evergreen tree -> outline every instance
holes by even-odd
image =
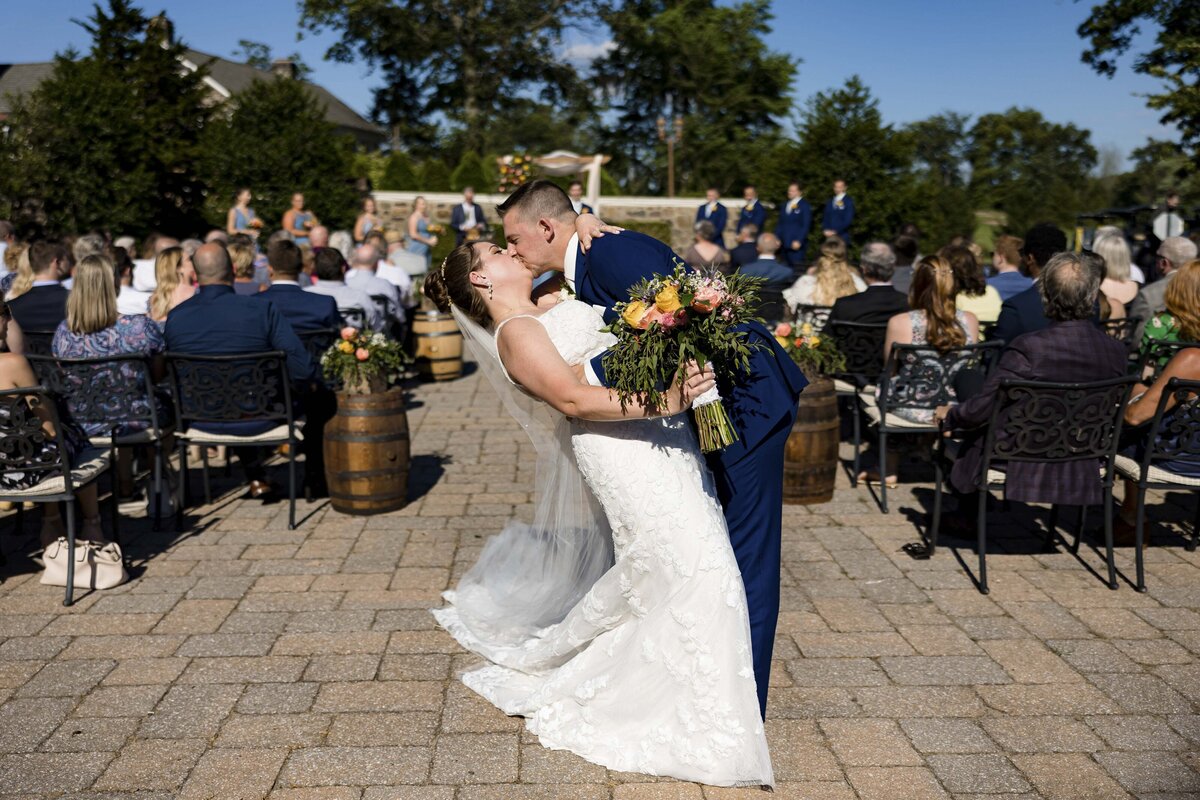
[[[466,151],[451,175],[450,184],[453,191],[461,191],[468,186],[472,187],[478,192],[485,193],[494,190],[495,186],[486,173],[482,162],[478,154],[472,151]]]
[[[229,114],[211,122],[204,132],[202,170],[213,190],[207,206],[209,221],[223,224],[233,193],[242,185],[253,189],[257,214],[269,225],[278,225],[294,192],[304,192],[308,206],[329,226],[347,227],[354,222],[358,197],[354,184],[352,142],[325,119],[325,110],[301,81],[266,75],[228,100]]]
[[[914,172],[903,189],[906,208],[905,221],[916,224],[928,243],[941,243],[959,235],[971,235],[975,225],[973,207],[967,189],[965,155],[969,140],[967,132],[969,116],[950,112],[945,112],[906,126],[903,131],[914,157]]]
[[[422,163],[420,174],[420,186],[422,190],[432,192],[446,192],[451,191],[451,175],[450,171],[444,162],[436,158],[430,158]]]
[[[417,190],[422,188],[411,160],[407,154],[401,151],[396,151],[391,154],[387,161],[387,165],[380,182],[380,189],[392,191]]]
[[[185,46],[169,38],[169,25],[163,17],[151,21],[126,0],[110,0],[107,12],[98,6],[82,26],[92,37],[91,49],[82,59],[70,51],[56,56],[52,72],[36,89],[17,98],[7,122],[8,136],[0,136],[0,205],[25,232],[55,235],[100,229],[137,235],[156,229],[184,235],[198,230],[204,190],[196,169],[201,132],[210,115],[203,68],[191,72],[180,65]]]

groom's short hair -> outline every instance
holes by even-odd
[[[562,188],[550,181],[543,179],[538,179],[520,186],[502,203],[496,208],[501,219],[514,209],[523,220],[534,220],[543,218],[565,220],[572,220],[577,216],[569,196]]]

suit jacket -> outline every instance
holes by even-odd
[[[466,232],[462,231],[461,226],[466,222],[466,214],[462,207],[462,203],[458,203],[453,207],[451,217],[451,225],[454,230],[456,239],[456,246],[462,244],[466,237]],[[483,209],[478,203],[473,204],[476,224],[483,224],[483,233],[487,232],[487,223],[483,213]]]
[[[760,232],[764,231],[764,227],[766,218],[766,210],[760,201],[755,200],[753,206],[746,206],[741,209],[739,216],[737,227],[738,233],[748,224],[754,224]]]
[[[1165,310],[1165,291],[1168,284],[1176,272],[1171,272],[1166,277],[1142,287],[1130,305],[1128,316],[1140,318],[1143,326],[1155,315]],[[1139,340],[1142,334],[1138,333]]]
[[[999,382],[1004,379],[1068,383],[1097,381],[1120,377],[1126,374],[1127,354],[1123,345],[1103,332],[1090,320],[1050,323],[1045,328],[1019,336],[1011,341],[978,394],[951,409],[946,421],[946,428],[957,430],[976,430],[952,468],[951,481],[956,490],[966,493],[977,491],[982,463],[985,429],[998,396]],[[1006,498],[1024,502],[1042,502],[1066,505],[1097,504],[1102,501],[1102,489],[1098,474],[1099,464],[1092,460],[1055,464],[1015,462],[1007,465]]]
[[[762,324],[752,323],[745,327],[752,347],[749,368],[735,383],[719,386],[740,441],[713,455],[718,463],[727,468],[739,462],[770,435],[779,423],[794,413],[799,393],[808,383],[799,369]],[[578,299],[603,308],[606,323],[616,319],[614,304],[628,301],[628,288],[641,279],[672,272],[679,258],[668,246],[649,236],[626,230],[619,236],[608,236],[594,240],[589,252],[577,249],[574,288]],[[605,379],[601,353],[590,364],[602,383]]]
[[[1044,308],[1037,284],[1011,297],[1002,304],[1001,311],[990,338],[994,340],[1010,343],[1019,336],[1023,334],[1042,330],[1050,324],[1044,313]]]
[[[294,330],[309,330],[335,328],[340,328],[345,324],[338,310],[337,302],[331,297],[306,291],[299,286],[287,284],[274,283],[266,290],[249,296],[252,300],[272,303],[289,323]]]
[[[806,199],[800,198],[794,208],[789,209],[787,200],[780,207],[780,215],[775,230],[787,259],[791,263],[796,263],[803,258],[812,221],[812,213],[811,206]],[[799,247],[793,250],[792,243],[799,241]]]
[[[870,324],[886,323],[892,316],[909,310],[907,296],[890,285],[874,284],[867,287],[864,291],[837,299],[832,306],[829,317],[829,321],[837,321]]]
[[[695,219],[696,223],[706,220],[710,221],[716,229],[718,243],[723,242],[723,233],[727,224],[728,214],[727,208],[722,203],[717,203],[715,209],[710,214],[708,211],[708,203],[704,203],[698,208]]]
[[[24,294],[8,302],[12,317],[23,331],[53,332],[66,317],[66,303],[70,292],[59,283],[50,285],[34,286]]]
[[[855,217],[855,205],[850,195],[844,195],[842,208],[837,208],[832,197],[825,205],[822,220],[822,227],[833,231],[848,244],[850,243],[849,229]]]
[[[897,266],[894,270],[891,283],[895,290],[907,296],[911,286],[914,268],[911,264],[906,266]]]
[[[743,265],[740,269],[741,274],[765,279],[764,290],[775,290],[780,292],[791,285],[794,279],[791,267],[773,258],[760,258],[750,263]]]
[[[731,264],[732,268],[736,269],[758,260],[758,255],[756,246],[754,242],[744,242],[738,244],[729,251]]]

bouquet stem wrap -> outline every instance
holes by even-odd
[[[736,442],[739,437],[726,410],[718,389],[715,386],[693,400],[691,406],[698,431],[701,450],[704,453],[716,452]]]

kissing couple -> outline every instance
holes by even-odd
[[[749,365],[732,384],[718,386],[740,440],[705,458],[686,410],[715,380],[712,370],[689,363],[668,390],[665,409],[622,403],[605,385],[602,356],[616,339],[602,330],[638,280],[672,273],[676,256],[667,245],[640,233],[605,226],[593,215],[577,216],[567,194],[550,181],[536,180],[519,187],[499,208],[508,248],[484,241],[460,245],[427,278],[424,291],[443,311],[452,311],[485,375],[532,440],[538,455],[534,522],[513,521],[486,543],[478,559],[434,615],[459,643],[493,663],[462,675],[463,682],[509,715],[520,715],[547,748],[567,750],[614,770],[673,777],[717,786],[774,785],[763,722],[779,602],[784,448],[806,380],[762,324],[746,326],[751,346]],[[563,290],[533,292],[535,277],[560,271]]]

